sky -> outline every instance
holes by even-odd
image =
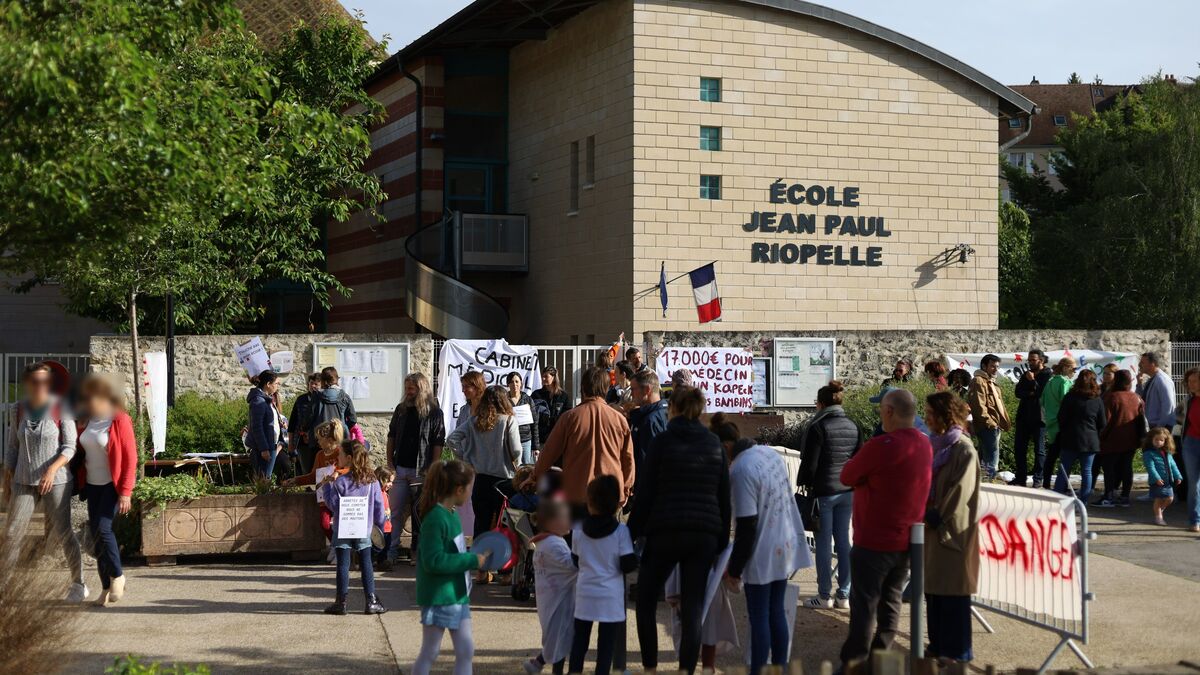
[[[1009,85],[1025,84],[1035,77],[1044,84],[1063,83],[1075,71],[1088,83],[1098,76],[1107,84],[1132,84],[1159,71],[1182,78],[1200,74],[1200,43],[1194,29],[1200,21],[1200,0],[1150,0],[1135,4],[1124,0],[1081,0],[982,2],[975,0],[825,0],[818,2],[907,35],[948,54]],[[361,10],[372,35],[379,39],[390,35],[389,51],[395,52],[468,4],[470,0],[340,0],[350,10]]]

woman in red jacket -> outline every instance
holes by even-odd
[[[93,374],[85,380],[81,388],[81,402],[84,415],[80,420],[78,443],[85,456],[85,461],[80,464],[76,482],[86,493],[89,521],[102,589],[97,605],[108,606],[120,600],[125,591],[125,582],[118,545],[112,527],[116,514],[126,514],[131,509],[131,495],[136,478],[138,461],[133,427],[117,389],[111,381]]]

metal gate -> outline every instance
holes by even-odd
[[[1170,369],[1175,386],[1177,404],[1185,404],[1188,394],[1184,375],[1189,369],[1200,367],[1200,342],[1171,342],[1171,365]]]
[[[570,391],[575,404],[579,404],[579,376],[584,368],[595,363],[598,353],[608,350],[609,346],[551,345],[536,345],[539,369],[553,366],[558,370],[564,390]],[[437,376],[440,366],[440,353],[445,340],[434,339],[433,344],[434,348],[433,357],[434,388],[436,393],[438,387]],[[534,389],[541,387],[539,382]]]
[[[0,358],[0,381],[3,385],[0,395],[0,408],[3,412],[0,416],[0,439],[7,439],[7,429],[10,417],[9,412],[12,405],[20,399],[21,376],[24,368],[31,364],[43,361],[52,361],[62,365],[70,375],[72,383],[77,382],[90,371],[90,354],[21,354],[7,353]]]

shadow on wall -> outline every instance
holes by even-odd
[[[919,276],[912,284],[914,289],[919,289],[928,285],[937,279],[939,271],[957,264],[964,264],[968,261],[967,254],[959,248],[955,247],[942,252],[915,268]]]

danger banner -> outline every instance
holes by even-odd
[[[1042,617],[1068,621],[1082,621],[1082,592],[1077,551],[1076,503],[1073,498],[1055,493],[1001,485],[985,484],[981,489],[979,505],[980,568],[978,590],[973,600],[978,604],[1032,618]]]
[[[1064,350],[1046,351],[1048,366],[1052,366],[1064,357],[1071,357],[1075,359],[1078,368],[1076,374],[1086,369],[1094,371],[1098,376],[1107,364],[1114,363],[1121,369],[1130,371],[1137,382],[1138,354],[1081,349],[1075,350]],[[1028,352],[992,352],[1001,359],[999,375],[1007,378],[1015,383],[1028,369]],[[964,369],[973,374],[980,366],[980,361],[988,352],[977,353],[945,353],[945,363],[949,370]]]
[[[695,386],[706,394],[706,412],[748,412],[753,410],[753,357],[747,350],[734,348],[696,347],[679,348],[669,347],[661,350],[655,357],[655,371],[661,382],[668,383],[675,372],[681,369],[690,370]]]

